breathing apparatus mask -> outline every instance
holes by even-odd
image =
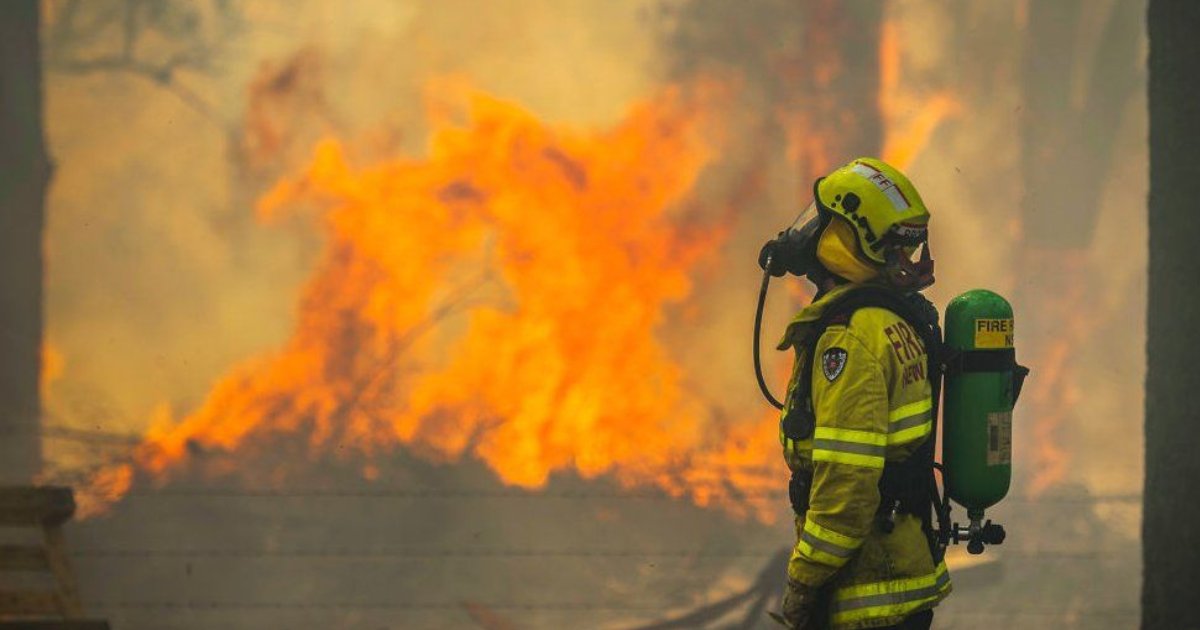
[[[765,280],[771,276],[781,277],[788,273],[802,277],[806,276],[819,266],[817,258],[817,243],[824,228],[828,225],[830,218],[826,213],[821,212],[814,200],[803,212],[801,212],[788,228],[778,234],[776,238],[766,243],[760,251],[758,263],[765,273]]]
[[[804,277],[821,268],[817,256],[817,245],[821,234],[831,219],[830,214],[820,211],[815,200],[793,221],[790,226],[764,245],[760,251],[758,264],[764,270],[757,303],[754,328],[753,356],[755,371],[759,386],[765,398],[775,407],[782,410],[785,405],[772,395],[764,379],[761,367],[760,348],[761,326],[765,302],[771,276],[781,277],[788,273]]]

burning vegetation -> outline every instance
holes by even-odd
[[[260,201],[259,214],[266,221],[287,221],[300,206],[326,238],[324,253],[298,304],[295,330],[281,351],[248,360],[221,379],[200,408],[178,420],[164,410],[135,451],[134,461],[101,473],[98,497],[112,501],[139,472],[160,482],[207,450],[235,451],[246,443],[304,431],[314,454],[360,459],[363,476],[376,477],[375,459],[402,445],[441,462],[477,456],[507,484],[536,489],[554,472],[571,469],[585,478],[609,473],[624,487],[655,487],[674,495],[769,519],[765,491],[773,488],[773,422],[769,415],[721,423],[710,413],[713,393],[697,392],[658,335],[680,315],[701,267],[714,264],[729,227],[723,222],[694,219],[689,211],[689,193],[714,152],[701,131],[716,123],[703,107],[672,88],[637,106],[613,129],[593,134],[549,127],[518,107],[486,95],[455,90],[433,108],[436,121],[426,159],[396,159],[356,169],[339,141],[323,140],[303,174],[282,181]]]

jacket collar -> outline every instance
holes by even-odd
[[[803,340],[811,325],[819,319],[831,304],[847,293],[863,285],[859,283],[847,283],[836,286],[804,308],[794,317],[777,346],[777,350],[783,351],[795,346]]]

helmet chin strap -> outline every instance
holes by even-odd
[[[931,256],[929,242],[922,243],[920,259],[914,264],[905,254],[902,248],[891,248],[886,252],[887,263],[885,269],[885,274],[889,282],[897,288],[908,291],[921,291],[934,283],[934,262]]]

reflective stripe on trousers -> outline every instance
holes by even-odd
[[[933,573],[919,577],[856,585],[840,588],[835,591],[831,605],[832,621],[835,627],[869,619],[898,616],[906,616],[921,608],[941,600],[950,590],[950,578],[946,566],[943,562],[938,565]]]

